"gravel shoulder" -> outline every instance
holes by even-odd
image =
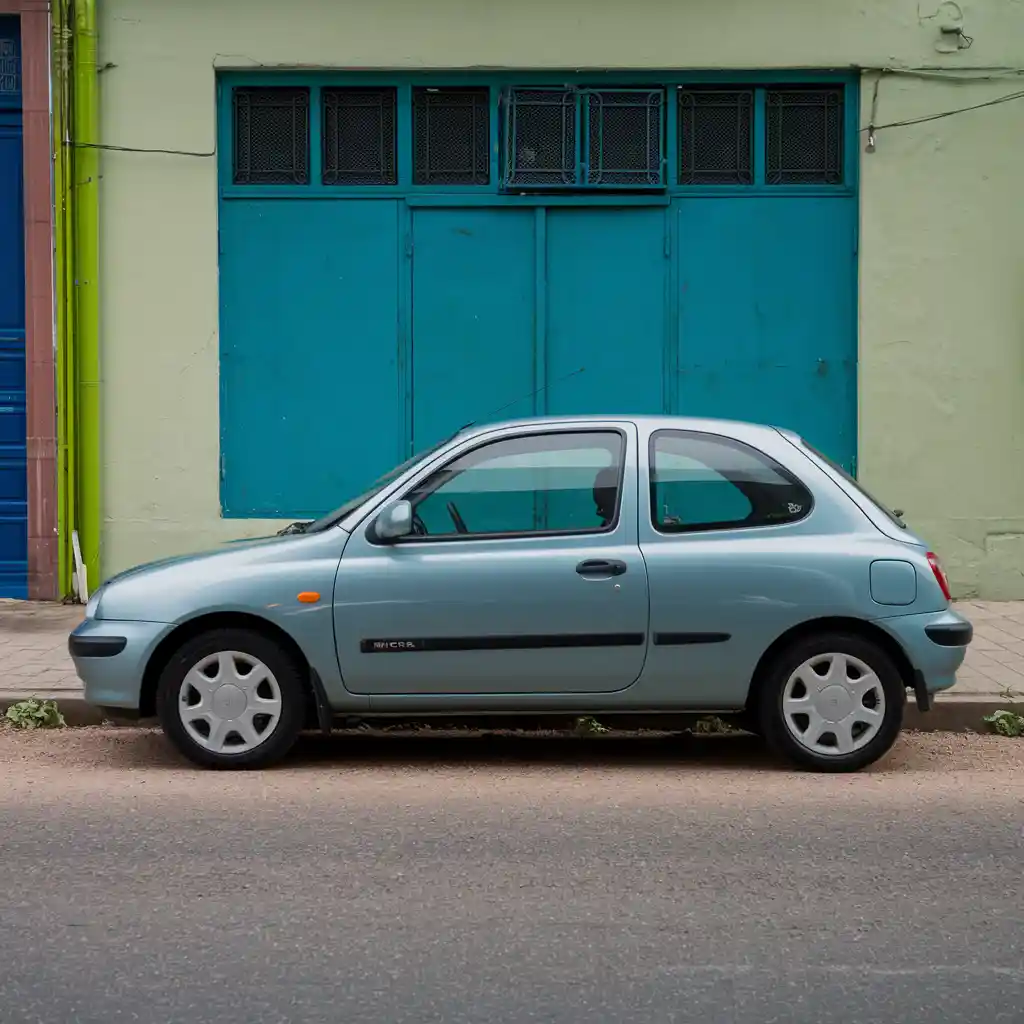
[[[304,736],[284,765],[264,772],[214,773],[198,770],[181,760],[157,730],[95,727],[55,732],[21,732],[0,728],[0,771],[5,779],[0,804],[44,804],[72,800],[114,802],[158,799],[163,794],[202,800],[204,794],[220,797],[251,795],[262,799],[343,799],[359,803],[400,798],[411,803],[482,799],[492,802],[532,802],[543,796],[612,806],[710,802],[871,800],[937,801],[970,788],[975,800],[1024,799],[1024,741],[994,736],[940,733],[906,733],[886,758],[860,774],[836,776],[801,773],[774,759],[758,740],[745,736],[613,736],[585,739],[549,735],[420,733],[414,734],[337,733],[330,737]]]

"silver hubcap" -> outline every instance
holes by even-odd
[[[878,677],[865,663],[849,655],[828,652],[809,659],[793,672],[784,688],[782,708],[785,725],[795,740],[818,755],[842,756],[859,750],[872,740],[883,724],[886,709],[884,690]]]
[[[235,651],[225,651],[208,656],[194,666],[182,682],[179,693],[179,715],[188,735],[201,747],[216,753],[244,753],[257,747],[268,739],[276,727],[281,715],[282,699],[278,682],[268,667],[251,655]]]

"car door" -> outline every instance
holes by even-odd
[[[444,466],[413,482],[402,496],[414,506],[416,534],[383,544],[361,526],[345,548],[335,590],[335,625],[340,665],[346,688],[360,694],[491,694],[611,692],[631,686],[643,669],[648,621],[647,575],[637,540],[637,455],[635,426],[621,423],[500,430],[465,443]]]

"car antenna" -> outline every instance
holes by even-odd
[[[533,398],[552,387],[584,372],[586,367],[580,367],[552,381],[547,382],[541,387],[525,395],[519,397],[485,414],[483,418],[489,419],[517,404],[528,399]],[[480,422],[480,417],[461,426],[452,436],[453,438],[462,432],[474,426]]]

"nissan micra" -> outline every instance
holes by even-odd
[[[107,581],[93,596],[68,643],[89,702],[116,717],[157,717],[170,740],[192,761],[211,768],[257,768],[284,757],[304,727],[329,728],[338,718],[732,713],[796,765],[823,771],[859,770],[887,752],[900,732],[908,690],[925,711],[936,693],[952,686],[973,634],[971,624],[951,609],[947,578],[925,542],[846,474],[792,433],[758,425],[665,417],[534,419],[467,429],[382,477],[373,487],[318,521],[291,524],[276,536],[132,569]]]

